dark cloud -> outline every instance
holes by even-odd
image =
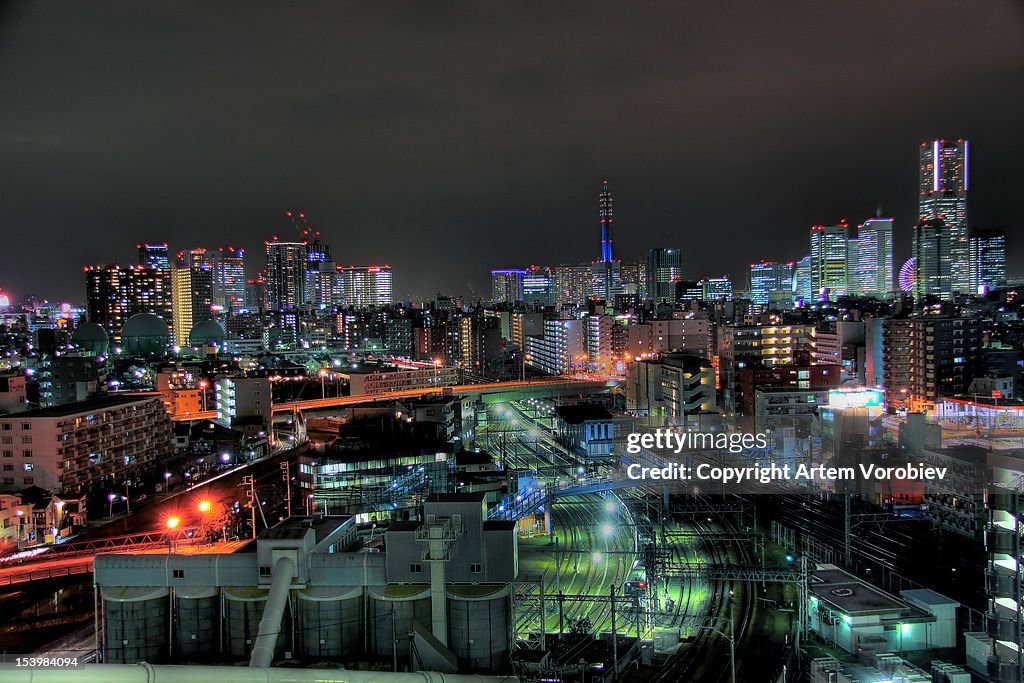
[[[690,274],[736,273],[756,258],[798,258],[807,251],[807,225],[846,217],[859,222],[880,204],[897,218],[897,242],[905,252],[915,208],[917,143],[933,135],[972,139],[972,223],[1015,228],[1020,220],[1013,191],[1024,183],[1018,118],[1024,104],[1024,19],[1018,2],[868,1],[853,3],[790,2],[516,3],[478,2],[426,3],[144,3],[108,0],[97,3],[28,3],[0,6],[0,229],[10,247],[0,251],[0,287],[54,297],[83,297],[82,264],[129,259],[138,240],[166,240],[177,246],[241,242],[258,262],[263,238],[285,230],[284,207],[305,207],[345,263],[390,262],[401,294],[429,295],[438,290],[484,289],[489,267],[591,259],[597,252],[596,191],[603,175],[614,181],[621,257],[638,259],[651,245],[681,245]],[[1011,271],[1024,267],[1024,253],[1011,232]]]

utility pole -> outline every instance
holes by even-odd
[[[617,640],[616,621],[615,598],[615,585],[613,582],[609,587],[611,614],[612,648],[613,656],[613,680],[618,680],[618,655]]]
[[[290,475],[290,470],[289,472],[290,465],[287,459],[280,464],[280,468],[282,473],[282,479],[286,482],[287,500],[286,516],[290,518],[292,509],[291,500]]]
[[[242,480],[242,486],[248,486],[247,494],[248,502],[251,512],[252,538],[254,541],[256,537],[256,501],[254,481],[254,475],[245,475]]]

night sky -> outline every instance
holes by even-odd
[[[869,218],[879,204],[896,219],[897,266],[907,255],[916,209],[918,144],[931,136],[971,139],[970,225],[1009,228],[1010,275],[1024,271],[1021,199],[1024,171],[1024,7],[1016,0],[930,0],[666,2],[177,2],[100,1],[5,4],[0,15],[0,286],[13,294],[84,300],[83,264],[133,261],[136,241],[169,241],[172,247],[232,245],[246,247],[254,272],[263,264],[262,240],[291,233],[283,210],[302,207],[334,247],[336,260],[346,264],[392,264],[399,298],[432,296],[437,292],[487,296],[489,268],[587,261],[598,255],[597,195],[602,177],[610,178],[616,202],[616,255],[626,261],[641,258],[651,246],[683,247],[685,277],[742,273],[754,259],[796,259],[807,253],[810,224]]]

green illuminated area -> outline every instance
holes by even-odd
[[[616,633],[649,638],[655,628],[676,628],[684,638],[688,633],[688,623],[705,609],[709,594],[708,586],[700,579],[678,579],[658,580],[650,586],[636,546],[634,527],[626,509],[617,498],[590,494],[561,499],[553,505],[553,531],[550,537],[522,538],[519,542],[520,576],[542,577],[545,602],[544,632],[549,633],[583,631],[600,633],[610,631],[612,615],[609,597],[613,585],[616,597],[631,597],[616,603]],[[699,542],[690,537],[676,538],[672,545],[673,561],[700,562]],[[627,591],[626,581],[646,583],[642,590]],[[564,595],[560,615],[558,594]],[[540,630],[539,622],[532,627]]]

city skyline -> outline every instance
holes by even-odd
[[[265,238],[288,229],[281,207],[303,206],[335,246],[338,263],[390,263],[399,274],[396,296],[431,297],[437,292],[486,294],[488,264],[470,273],[459,267],[479,251],[480,234],[515,234],[502,251],[511,262],[584,262],[592,259],[593,185],[608,176],[617,192],[618,256],[625,262],[641,260],[649,247],[678,243],[688,251],[711,255],[708,270],[740,276],[751,259],[788,260],[797,256],[806,226],[870,218],[878,204],[895,219],[897,262],[910,256],[910,229],[918,216],[915,144],[936,137],[972,139],[971,226],[1012,231],[1016,208],[1002,189],[1024,183],[1013,126],[1020,92],[1002,86],[1021,76],[1020,9],[1012,3],[989,3],[982,9],[920,3],[876,3],[853,10],[810,11],[798,4],[780,15],[751,3],[744,22],[680,9],[633,11],[621,23],[594,19],[621,9],[579,16],[551,7],[529,21],[515,10],[389,17],[372,10],[352,16],[322,12],[315,27],[295,8],[261,8],[241,17],[207,17],[198,26],[183,22],[175,9],[116,15],[22,5],[5,16],[2,89],[20,94],[4,108],[0,146],[11,170],[0,206],[0,224],[30,251],[42,251],[55,239],[64,245],[45,277],[9,251],[0,264],[5,292],[71,299],[81,292],[78,268],[102,261],[127,263],[136,241],[168,241],[181,248],[204,243],[208,234],[258,255]],[[54,102],[37,84],[44,81],[65,87],[78,115],[74,129],[63,127]],[[256,45],[277,40],[283,24],[304,35],[300,49],[260,53]],[[763,254],[733,254],[726,233],[748,240],[768,233]],[[339,90],[335,75],[369,52],[375,64]],[[587,48],[623,41],[648,45],[627,55]],[[445,58],[413,67],[412,55],[449,46]],[[216,53],[203,59],[181,49],[195,39]],[[103,50],[91,50],[74,37],[88,26]],[[1010,271],[1019,272],[1022,257],[1011,250]],[[681,35],[661,26],[702,26]]]

